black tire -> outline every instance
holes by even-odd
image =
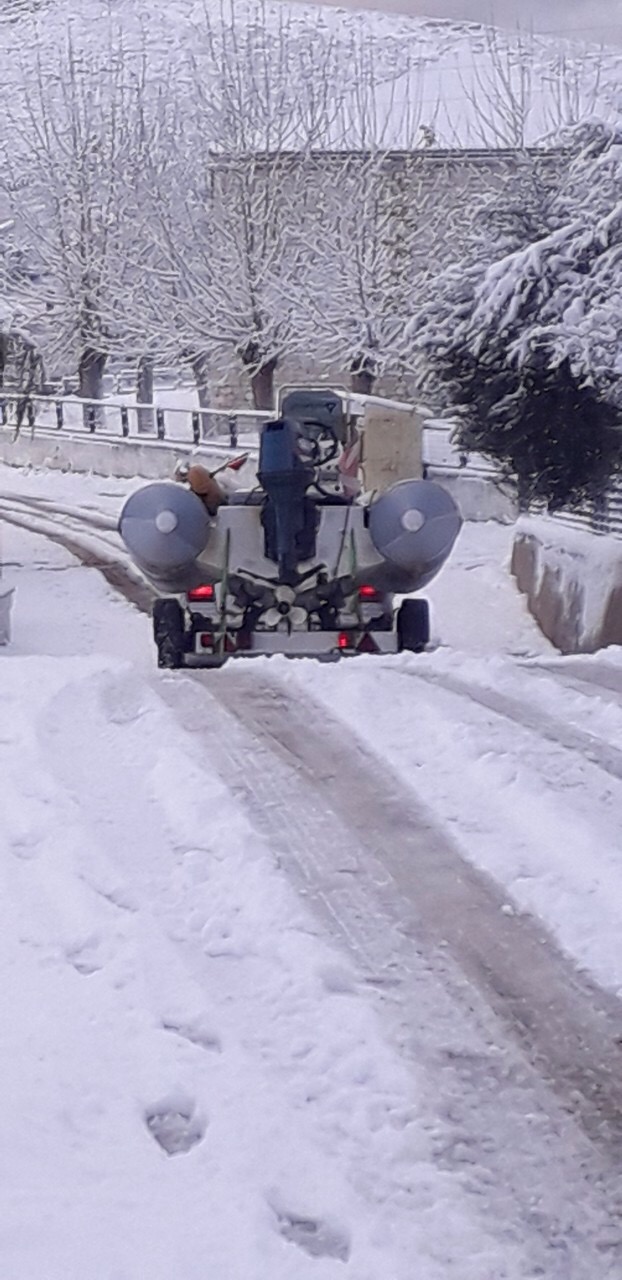
[[[403,602],[398,612],[397,621],[398,647],[400,651],[423,652],[430,639],[430,617],[428,600],[423,599],[412,599]]]
[[[185,646],[184,614],[180,604],[176,599],[164,598],[155,601],[153,609],[153,631],[158,653],[157,663],[159,668],[170,669],[177,669],[183,666]]]

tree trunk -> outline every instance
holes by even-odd
[[[137,429],[139,434],[153,434],[155,421],[153,403],[154,405],[154,359],[148,356],[144,356],[139,359],[137,371],[137,401],[147,407],[137,409]]]
[[[255,372],[251,374],[251,386],[254,408],[261,411],[273,412],[275,407],[274,378],[278,362],[275,356],[258,367]]]
[[[198,353],[191,357],[191,362],[197,390],[199,405],[201,409],[208,408],[210,403],[209,370],[209,359],[206,353]],[[201,435],[204,439],[210,435],[209,416],[201,414]]]
[[[86,400],[103,400],[103,378],[107,358],[105,354],[87,348],[81,353],[78,370],[79,380],[79,396]],[[104,417],[103,408],[91,405],[85,405],[83,409],[83,416],[84,424],[87,429],[102,427],[104,423]]]

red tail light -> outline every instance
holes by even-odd
[[[193,602],[209,602],[214,600],[215,596],[215,587],[211,584],[202,584],[191,590],[187,594],[188,601]]]
[[[339,649],[343,650],[352,647],[352,643],[351,636],[345,632],[341,632],[338,636],[337,644]]]
[[[200,644],[203,649],[213,649],[214,645],[214,638],[213,633],[201,633],[200,638]]]
[[[382,600],[382,594],[373,586],[366,584],[360,586],[358,591],[359,599],[363,602],[378,602]]]

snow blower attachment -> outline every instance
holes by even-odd
[[[154,632],[160,667],[219,666],[229,658],[278,653],[329,660],[359,653],[395,653],[402,649],[421,651],[429,641],[429,614],[425,599],[405,600],[396,612],[392,596],[416,591],[433,578],[449,555],[462,523],[450,494],[430,481],[403,479],[383,493],[363,493],[353,477],[352,458],[360,462],[362,438],[360,415],[347,417],[347,393],[299,389],[283,399],[281,417],[265,425],[261,433],[256,488],[229,493],[209,512],[200,494],[210,473],[196,466],[187,473],[198,491],[173,481],[149,484],[128,498],[120,517],[120,533],[133,559],[161,595],[154,605]]]

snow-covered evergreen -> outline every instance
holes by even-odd
[[[480,236],[474,243],[471,261],[442,275],[436,296],[422,307],[410,329],[415,361],[423,380],[463,415],[462,442],[500,461],[519,481],[525,496],[536,493],[558,504],[584,497],[602,487],[621,461],[622,439],[622,130],[594,122],[579,127],[565,142],[568,147],[568,168],[560,188],[533,208],[530,219],[515,220],[509,242],[507,223],[497,243],[485,245]]]

